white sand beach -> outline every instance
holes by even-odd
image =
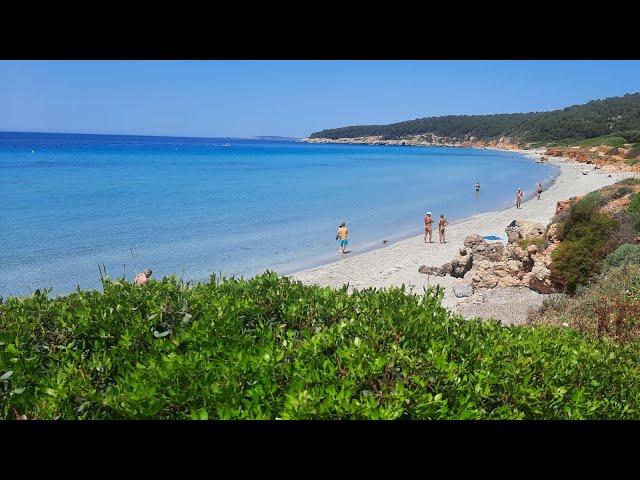
[[[506,241],[505,227],[514,219],[534,221],[547,224],[554,215],[557,201],[577,195],[583,195],[604,186],[638,174],[602,170],[594,170],[593,166],[559,158],[549,158],[549,162],[560,166],[561,173],[552,185],[542,193],[540,201],[534,198],[523,203],[521,210],[516,210],[515,206],[501,211],[488,212],[471,218],[450,224],[446,230],[447,244],[439,244],[435,220],[433,232],[433,243],[425,245],[423,235],[410,238],[361,254],[354,252],[345,255],[335,262],[289,275],[305,283],[338,288],[348,283],[350,287],[360,289],[370,287],[381,288],[404,285],[413,292],[421,293],[423,288],[437,283],[445,287],[444,305],[454,309],[459,300],[453,295],[452,288],[457,279],[449,276],[436,277],[418,273],[420,265],[438,266],[451,260],[463,245],[464,238],[471,234],[500,236]],[[416,218],[416,224],[422,225],[422,218]],[[527,153],[533,157],[538,157],[538,153]],[[589,170],[588,175],[583,175],[584,170]]]

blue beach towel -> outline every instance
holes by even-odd
[[[502,240],[502,238],[494,235],[490,235],[482,237],[487,240]]]

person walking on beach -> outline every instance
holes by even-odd
[[[478,192],[480,191],[480,183],[478,182],[476,182],[475,187],[475,191]]]
[[[431,212],[427,212],[425,217],[424,218],[424,237],[425,245],[427,242],[427,238],[428,236],[429,243],[433,243],[432,240],[432,226],[433,220]]]
[[[537,185],[537,191],[536,189],[537,196],[537,200],[540,200],[541,194],[543,190],[542,185],[540,182]]]
[[[519,209],[521,208],[521,203],[523,195],[523,192],[519,187],[516,193],[516,208]]]
[[[439,236],[440,244],[446,243],[445,238],[445,227],[448,223],[445,218],[444,214],[441,214],[440,217],[438,227],[439,225]]]
[[[134,284],[137,285],[142,285],[146,283],[152,274],[152,271],[149,269],[147,269],[142,272],[138,273],[136,277],[135,276]]]
[[[348,243],[348,230],[346,226],[346,222],[342,222],[339,227],[337,231],[336,240],[340,240],[340,246],[338,254],[345,254],[345,249]]]

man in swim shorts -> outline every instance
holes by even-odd
[[[345,249],[348,243],[348,230],[345,222],[342,222],[337,231],[336,239],[340,241],[340,246],[338,254],[345,254]]]
[[[425,217],[424,218],[424,237],[425,245],[427,242],[427,236],[429,240],[429,243],[433,243],[432,240],[432,227],[433,219],[431,215],[431,212],[427,212]]]
[[[540,200],[541,194],[543,190],[542,185],[543,184],[539,183],[537,185],[537,191],[536,189],[537,195],[537,200]]]

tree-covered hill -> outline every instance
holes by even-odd
[[[311,134],[310,138],[350,138],[364,136],[381,136],[386,139],[396,139],[406,135],[431,134],[441,137],[464,139],[471,137],[481,140],[489,140],[506,137],[519,142],[568,143],[601,136],[616,134],[631,143],[640,141],[640,92],[622,96],[590,101],[586,104],[576,105],[555,111],[506,114],[480,115],[453,115],[437,117],[428,117],[386,125],[371,125],[351,126],[324,130]]]

